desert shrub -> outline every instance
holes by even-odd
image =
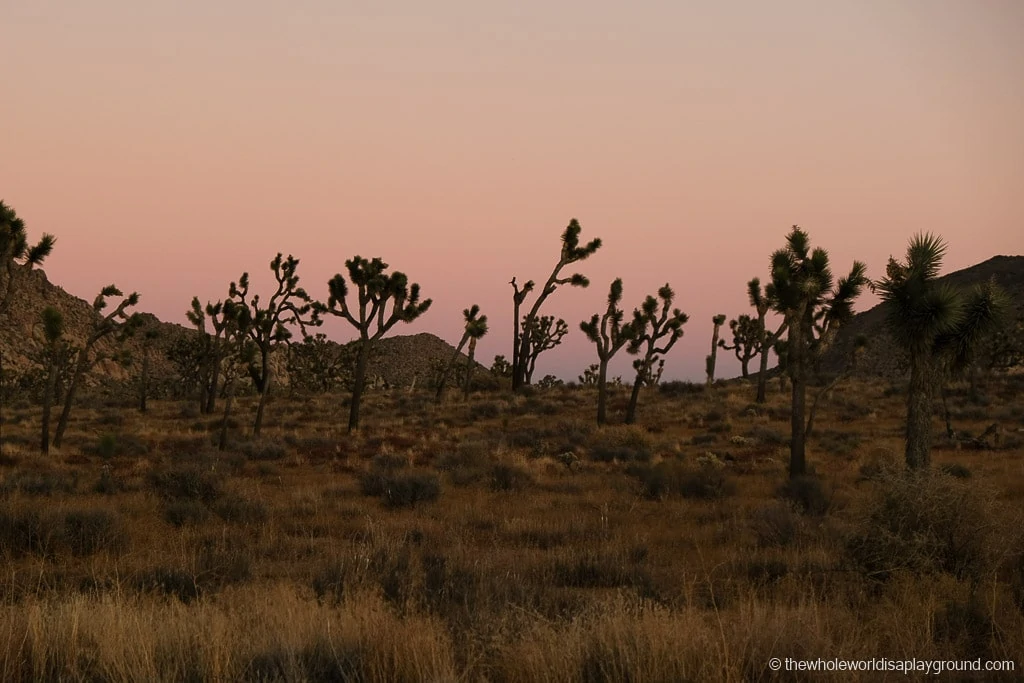
[[[832,494],[818,477],[811,475],[806,475],[787,480],[776,492],[779,497],[790,502],[805,514],[820,516],[825,514],[831,505]]]
[[[228,496],[215,503],[212,507],[213,511],[222,519],[228,522],[243,524],[259,524],[267,520],[268,513],[266,504],[261,501],[252,501],[240,496]]]
[[[690,395],[702,394],[705,390],[704,384],[690,382],[688,381],[670,381],[668,382],[663,382],[658,385],[658,389],[660,394],[667,397],[678,397]]]
[[[652,580],[645,569],[625,556],[614,553],[589,551],[582,554],[574,553],[567,557],[555,561],[552,570],[553,585],[561,587],[586,588],[604,588],[631,587],[651,590]]]
[[[590,457],[593,461],[606,463],[617,462],[650,462],[652,455],[648,449],[635,449],[625,445],[598,445],[590,449]]]
[[[716,442],[719,438],[716,434],[710,433],[695,435],[691,438],[691,445],[704,445]]]
[[[128,533],[122,517],[110,511],[99,509],[80,509],[66,512],[63,521],[63,537],[72,553],[77,556],[86,556],[102,551],[118,552],[124,549],[128,542]]]
[[[163,516],[168,523],[178,527],[189,525],[198,525],[206,521],[210,514],[209,509],[202,503],[196,500],[185,499],[183,500],[170,500],[164,505]]]
[[[532,485],[533,479],[529,472],[521,467],[515,465],[498,463],[493,466],[490,470],[489,477],[489,485],[492,491],[513,491],[517,492],[525,489]]]
[[[41,511],[33,509],[0,508],[0,552],[9,557],[18,557],[29,554],[52,556],[61,551],[68,551],[77,556],[88,556],[102,551],[119,552],[126,547],[128,540],[126,525],[118,514],[102,509],[74,509],[66,511]]]
[[[779,430],[758,424],[745,433],[745,436],[760,443],[775,446],[781,446],[789,443],[789,438]]]
[[[201,544],[195,560],[195,574],[204,585],[210,588],[218,588],[226,585],[239,583],[249,580],[252,576],[253,557],[251,548],[228,537],[229,542],[225,543],[222,539],[208,539]]]
[[[932,628],[933,638],[936,644],[944,645],[944,652],[950,652],[950,646],[957,648],[954,652],[965,659],[991,658],[990,644],[996,629],[991,616],[991,609],[981,600],[974,596],[966,601],[949,600],[943,608],[934,614]]]
[[[480,401],[471,405],[468,412],[471,420],[491,419],[499,417],[502,412],[502,403],[497,401]]]
[[[861,443],[861,436],[854,432],[844,432],[832,430],[826,430],[821,433],[819,437],[819,443],[821,448],[826,452],[832,455],[843,456],[850,456],[858,449]]]
[[[189,604],[200,597],[203,592],[193,573],[180,568],[172,567],[157,567],[150,570],[137,574],[132,581],[134,589],[141,592],[155,592],[173,597],[185,604]]]
[[[100,457],[104,460],[124,456],[135,457],[146,455],[149,451],[148,445],[138,437],[130,434],[104,433],[94,442],[83,447],[82,451],[86,454]]]
[[[994,524],[998,512],[988,493],[945,474],[899,472],[880,477],[879,489],[845,543],[847,554],[853,564],[869,577],[884,581],[897,571],[906,571],[916,575],[948,574],[958,578],[980,578],[995,565],[999,549],[1012,544],[1010,530]]]
[[[237,449],[251,461],[274,461],[283,459],[287,454],[287,448],[282,444],[277,442],[265,440],[258,440],[254,441],[247,441],[240,444]]]
[[[799,513],[790,502],[776,501],[753,510],[748,520],[749,525],[757,540],[759,547],[789,547],[797,543],[802,533],[803,523]]]
[[[189,465],[172,468],[151,470],[148,476],[149,485],[162,497],[168,500],[194,500],[209,504],[219,499],[223,494],[223,477],[214,471],[198,465]]]
[[[677,461],[664,461],[652,466],[644,466],[634,467],[631,471],[640,481],[643,495],[650,499],[660,499],[670,496],[677,495],[685,498],[708,499],[719,499],[732,494],[735,488],[722,469],[714,465],[691,465]]]
[[[491,464],[490,448],[486,443],[474,441],[460,444],[455,451],[445,453],[436,460],[435,465],[438,470],[447,473],[449,480],[457,486],[467,486],[481,481],[486,478]]]
[[[436,500],[440,494],[440,481],[435,473],[423,471],[398,471],[375,468],[361,476],[360,489],[363,495],[379,496],[388,507],[412,507],[418,503]]]
[[[310,437],[297,437],[289,435],[284,440],[286,444],[294,449],[296,453],[310,460],[317,461],[332,460],[338,458],[344,458],[346,454],[346,443],[334,438],[316,436]]]
[[[50,496],[54,494],[70,494],[75,492],[78,486],[79,474],[78,470],[64,471],[26,471],[22,470],[13,472],[5,478],[0,489],[5,494],[16,491],[26,495],[39,496]]]
[[[943,473],[955,478],[964,479],[969,479],[972,475],[971,470],[964,465],[957,463],[948,463],[940,466],[939,470]]]
[[[773,558],[771,559],[750,559],[743,562],[740,569],[747,582],[756,587],[761,588],[777,583],[790,573],[789,563],[780,559]]]
[[[92,490],[96,493],[104,495],[113,495],[125,491],[126,487],[122,481],[113,475],[106,467],[101,473]]]

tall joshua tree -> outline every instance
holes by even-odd
[[[246,328],[255,350],[248,358],[248,372],[259,394],[259,402],[252,432],[254,437],[258,437],[261,430],[266,401],[273,377],[271,359],[271,353],[277,345],[288,342],[293,336],[288,326],[298,326],[304,335],[308,326],[317,326],[321,323],[311,299],[304,289],[298,286],[299,278],[296,273],[299,260],[290,255],[285,260],[280,252],[270,263],[277,286],[265,305],[261,305],[260,295],[249,296],[249,273],[243,273],[238,282],[230,283],[229,294],[234,304],[246,308],[249,323]]]
[[[636,375],[625,420],[628,425],[635,422],[638,400],[641,387],[651,375],[655,362],[664,363],[661,357],[668,353],[675,344],[683,335],[683,326],[688,320],[688,315],[673,307],[675,293],[667,283],[658,290],[658,298],[648,295],[640,308],[633,311],[635,335],[630,344],[628,353],[641,356],[633,362]]]
[[[725,322],[726,318],[725,314],[718,314],[713,317],[712,321],[714,326],[712,339],[711,352],[706,358],[706,368],[707,378],[706,382],[707,386],[711,386],[714,381],[715,368],[717,351],[719,339],[719,331],[721,327]]]
[[[580,234],[582,229],[577,219],[573,218],[563,232],[561,239],[562,245],[559,258],[529,312],[520,320],[519,315],[520,308],[526,297],[534,288],[533,280],[529,281],[520,290],[513,277],[512,283],[514,294],[514,311],[516,330],[514,337],[512,386],[515,391],[529,382],[530,370],[543,349],[539,349],[534,336],[541,328],[538,324],[540,317],[540,309],[547,298],[561,285],[585,287],[589,286],[589,280],[579,272],[567,277],[560,277],[561,271],[567,266],[586,259],[598,250],[602,243],[599,238],[595,238],[585,245],[580,247]]]
[[[218,304],[221,333],[218,340],[221,356],[220,367],[224,377],[223,387],[225,399],[217,449],[224,451],[227,446],[228,431],[237,381],[242,374],[248,372],[248,367],[256,352],[256,347],[250,337],[250,328],[252,321],[250,308],[230,299]]]
[[[46,307],[42,312],[42,318],[44,337],[44,350],[43,357],[46,368],[46,373],[42,405],[41,437],[40,448],[43,455],[49,455],[50,437],[50,420],[60,365],[66,352],[66,346],[63,341],[64,325],[63,316],[59,310],[53,307]]]
[[[748,283],[748,293],[750,305],[755,308],[757,315],[757,327],[759,356],[759,364],[756,403],[766,403],[767,368],[771,350],[775,349],[777,342],[786,329],[785,320],[773,333],[767,330],[766,319],[767,313],[773,309],[775,300],[775,291],[772,283],[765,286],[763,293],[759,277],[754,277]],[[780,361],[780,371],[784,370]]]
[[[94,300],[92,307],[97,316],[92,328],[79,352],[73,375],[64,397],[64,403],[53,440],[53,446],[60,448],[67,426],[75,395],[87,371],[98,359],[93,356],[94,347],[102,339],[113,336],[122,341],[133,332],[139,321],[136,315],[129,316],[126,310],[138,304],[139,294],[134,292],[126,297],[115,285],[110,285],[102,289]],[[106,308],[110,297],[123,297],[116,307],[105,315],[101,312]]]
[[[827,251],[819,247],[811,250],[808,233],[794,225],[783,248],[772,254],[771,267],[772,284],[775,295],[773,308],[784,317],[788,331],[788,372],[792,386],[791,449],[789,473],[792,479],[806,474],[805,431],[806,389],[815,358],[831,344],[839,328],[853,316],[852,303],[868,282],[864,263],[855,261],[848,276],[834,284]]]
[[[992,283],[987,283],[967,293],[935,281],[948,245],[938,236],[926,233],[915,235],[910,242],[903,262],[890,257],[885,278],[875,283],[887,312],[887,326],[894,340],[909,356],[911,375],[907,399],[907,416],[905,456],[907,467],[913,470],[927,469],[930,462],[932,404],[935,395],[951,373],[961,370],[969,364],[980,339],[997,326],[1007,307],[1006,296]]]
[[[330,296],[327,305],[318,307],[322,312],[345,318],[359,333],[359,351],[354,378],[348,428],[350,432],[359,428],[359,410],[361,398],[365,385],[367,367],[372,346],[399,322],[410,323],[427,311],[432,303],[431,299],[420,301],[420,288],[417,283],[409,284],[407,276],[401,272],[386,273],[388,265],[379,258],[375,258],[371,261],[357,255],[345,263],[351,282],[358,290],[356,305],[354,309],[347,303],[348,284],[342,274],[336,274],[328,283]]]
[[[607,370],[610,359],[624,346],[636,336],[637,330],[633,321],[623,324],[624,312],[620,307],[623,291],[623,284],[621,278],[617,278],[611,284],[605,312],[601,315],[594,314],[591,319],[580,323],[580,328],[596,346],[599,360],[597,383],[598,391],[597,422],[600,426],[606,423],[607,384]]]
[[[442,370],[439,380],[435,398],[437,402],[441,402],[451,371],[467,342],[471,339],[475,340],[487,333],[487,317],[479,315],[480,307],[474,303],[470,308],[464,309],[463,313],[465,322],[463,334],[453,354]],[[475,352],[475,342],[473,346]]]
[[[732,345],[728,345],[724,339],[718,341],[718,346],[725,350],[732,350],[741,364],[742,377],[746,379],[749,375],[749,361],[760,352],[760,343],[761,331],[757,322],[750,315],[742,314],[737,318],[729,321],[729,326],[733,339]]]

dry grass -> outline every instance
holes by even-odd
[[[592,426],[593,392],[562,387],[515,397],[492,393],[436,407],[426,394],[369,394],[361,434],[344,434],[342,397],[277,398],[260,443],[243,438],[252,401],[241,399],[232,449],[220,454],[210,446],[217,426],[180,403],[154,403],[148,415],[107,407],[78,413],[66,446],[47,461],[30,452],[39,410],[22,409],[17,423],[5,425],[5,459],[0,474],[0,680],[312,681],[317,680],[621,681],[792,680],[798,675],[769,671],[769,658],[1024,659],[1024,567],[1020,512],[1024,496],[1020,411],[994,402],[983,415],[956,396],[957,428],[979,432],[998,414],[1008,446],[996,451],[935,450],[936,476],[911,481],[900,474],[902,397],[883,383],[863,382],[837,389],[821,411],[809,451],[815,478],[785,488],[787,405],[779,394],[766,406],[751,406],[752,386],[739,383],[707,390],[683,386],[643,395],[639,426]],[[818,672],[804,680],[851,680]]]

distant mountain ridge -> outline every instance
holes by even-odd
[[[857,337],[863,335],[870,343],[858,360],[855,374],[862,376],[877,376],[892,377],[901,376],[908,371],[907,360],[903,351],[897,347],[886,330],[885,322],[886,314],[884,304],[879,304],[867,311],[855,315],[852,321],[841,329],[834,344],[822,358],[822,369],[827,373],[838,372],[844,367]],[[1010,300],[1009,319],[1014,320],[1024,320],[1024,256],[999,255],[973,266],[941,276],[938,281],[966,290],[992,280],[1004,290]]]

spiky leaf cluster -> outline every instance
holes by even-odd
[[[35,245],[30,246],[24,222],[11,207],[0,200],[0,314],[8,308],[15,285],[16,266],[24,266],[33,267],[41,264],[52,251],[56,240],[53,235],[45,233]]]
[[[411,322],[427,311],[432,303],[431,299],[420,301],[420,288],[417,283],[409,284],[407,276],[401,272],[385,273],[389,265],[378,258],[368,260],[357,255],[345,263],[349,279],[358,291],[354,304],[350,305],[347,300],[349,286],[344,276],[337,274],[329,281],[329,299],[322,311],[343,318],[359,330],[362,338],[377,340],[399,322]],[[375,330],[371,336],[370,329],[375,325]]]

